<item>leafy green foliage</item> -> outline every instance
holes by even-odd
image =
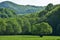
[[[6,8],[0,8],[0,17],[3,18],[14,17],[16,16],[16,14],[13,10]]]
[[[49,11],[53,8],[53,4],[51,3],[49,4],[48,4],[46,8],[44,9],[48,11]]]
[[[42,22],[43,23],[33,25],[32,29],[32,33],[35,34],[41,34],[39,35],[46,34],[51,34],[52,32],[52,28],[48,23]]]

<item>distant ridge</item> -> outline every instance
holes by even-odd
[[[29,13],[27,14],[32,13],[40,12],[40,11],[45,9],[45,7],[39,6],[27,5],[19,5],[9,1],[5,1],[0,3],[0,8],[8,8],[14,10],[15,10],[16,14],[26,14]]]

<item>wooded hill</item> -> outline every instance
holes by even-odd
[[[10,34],[8,35],[13,34],[28,34],[35,35],[33,34],[38,35],[60,35],[60,4],[56,5],[54,5],[50,3],[50,4],[47,5],[44,10],[43,10],[39,12],[29,14],[19,15],[16,14],[15,10],[14,10],[7,8],[0,8],[0,34],[3,34],[1,35],[6,34]]]

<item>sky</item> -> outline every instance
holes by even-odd
[[[55,4],[53,5],[60,4],[60,0],[0,0],[0,2],[6,1],[10,1],[20,5],[30,5],[41,6],[45,6],[50,3],[51,3]]]

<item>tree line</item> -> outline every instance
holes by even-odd
[[[4,18],[4,21],[1,17],[0,20],[0,34],[36,34],[34,35],[40,34],[38,35],[43,34],[51,34],[52,32],[52,28],[48,23],[44,22],[36,24],[34,22],[31,24],[32,21],[29,20],[25,18],[24,19],[20,18]]]

